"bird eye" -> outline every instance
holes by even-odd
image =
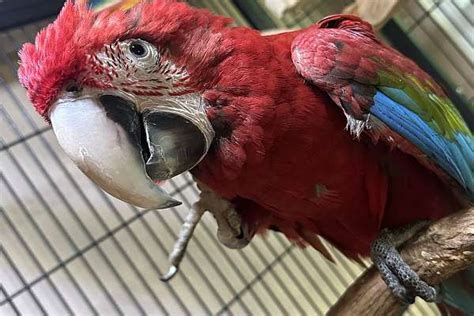
[[[147,52],[146,48],[142,43],[138,42],[132,42],[129,47],[130,52],[137,57],[141,57],[145,56]]]
[[[154,70],[158,66],[160,58],[160,54],[157,48],[152,44],[142,39],[137,38],[135,39],[130,39],[119,42],[120,51],[124,53],[125,58],[123,61],[126,65],[137,69],[141,73],[145,76]]]

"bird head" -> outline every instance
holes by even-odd
[[[76,165],[101,188],[123,201],[146,208],[165,208],[179,204],[157,185],[156,181],[168,179],[194,167],[206,154],[214,136],[214,131],[206,115],[206,104],[200,92],[213,84],[217,76],[212,67],[227,55],[229,48],[222,44],[221,31],[230,23],[229,19],[212,15],[207,11],[189,7],[185,4],[167,0],[144,1],[126,10],[107,9],[96,12],[85,4],[68,0],[56,20],[38,34],[34,44],[25,44],[20,52],[19,78],[36,110],[51,124],[60,145]]]

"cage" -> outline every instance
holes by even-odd
[[[17,51],[24,42],[33,41],[35,34],[52,20],[62,1],[6,1],[0,2],[0,82],[1,128],[0,160],[1,166],[1,198],[0,315],[76,314],[83,315],[98,314],[203,315],[214,314],[259,315],[323,315],[364,268],[348,260],[336,250],[331,248],[336,264],[329,262],[312,249],[301,249],[290,243],[278,233],[270,233],[264,238],[256,238],[244,250],[229,250],[222,246],[215,237],[216,227],[212,218],[206,215],[196,231],[178,275],[169,284],[158,280],[168,267],[167,258],[187,210],[196,199],[198,191],[189,175],[180,176],[166,183],[166,189],[185,204],[167,211],[141,210],[114,199],[96,187],[62,153],[49,126],[35,114],[17,80]],[[403,1],[393,17],[380,32],[383,38],[414,59],[444,85],[451,97],[463,106],[463,112],[469,112],[474,101],[473,72],[474,5],[468,0],[416,0]],[[329,14],[339,12],[352,1],[298,1],[277,18],[266,1],[226,0],[188,0],[191,5],[207,8],[219,14],[233,17],[236,24],[247,25],[263,30],[306,26]],[[435,315],[439,313],[435,305],[418,302],[406,312],[413,315]]]

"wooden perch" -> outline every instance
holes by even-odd
[[[431,224],[424,230],[405,243],[401,248],[401,256],[423,280],[432,285],[437,284],[470,265],[474,264],[474,208],[471,208],[451,215]],[[394,297],[381,278],[376,268],[372,266],[350,286],[339,300],[330,310],[327,315],[401,315],[407,307]]]

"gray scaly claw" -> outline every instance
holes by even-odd
[[[213,191],[203,184],[197,181],[197,185],[201,192],[198,200],[193,206],[186,218],[180,230],[179,236],[169,256],[170,267],[167,273],[159,278],[164,282],[170,281],[176,275],[179,270],[179,266],[185,254],[187,246],[191,238],[196,227],[200,221],[204,213],[208,210],[213,215],[216,220],[218,228],[217,236],[221,243],[230,248],[241,248],[247,245],[253,237],[253,233],[243,224],[239,215],[230,202],[220,197]]]
[[[396,248],[393,241],[393,234],[386,230],[371,244],[371,256],[374,263],[377,267],[383,279],[394,295],[407,304],[413,304],[417,295],[428,302],[433,302],[437,301],[438,293],[436,289],[420,279],[418,275],[404,262]]]
[[[183,258],[187,248],[187,246],[192,237],[194,231],[197,225],[200,221],[203,215],[206,210],[199,206],[201,205],[197,201],[186,217],[184,222],[180,230],[179,236],[169,256],[170,267],[167,273],[160,278],[161,281],[166,282],[172,279],[176,275],[179,270],[179,265]]]
[[[168,282],[170,280],[176,275],[179,270],[179,268],[177,266],[171,265],[167,273],[160,277],[160,280],[164,282]]]

